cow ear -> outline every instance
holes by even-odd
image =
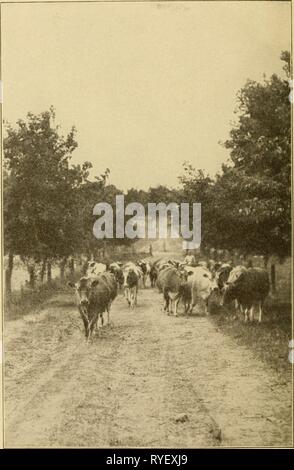
[[[75,283],[71,282],[68,282],[68,286],[74,288],[76,287]]]
[[[94,287],[98,285],[99,284],[99,280],[97,279],[96,279],[92,281],[91,286],[92,287]]]

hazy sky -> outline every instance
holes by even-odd
[[[8,4],[2,5],[2,74],[4,85],[4,118],[12,123],[25,116],[28,111],[38,113],[54,105],[58,121],[65,133],[74,124],[77,128],[78,149],[74,152],[73,163],[91,160],[95,174],[100,174],[108,166],[111,171],[111,182],[123,189],[131,187],[145,188],[159,184],[175,185],[184,160],[189,160],[196,168],[204,168],[213,175],[228,157],[228,152],[218,144],[220,140],[225,140],[235,116],[236,94],[249,78],[261,81],[263,74],[281,73],[280,50],[290,49],[290,2],[173,2],[169,3],[128,3]]]

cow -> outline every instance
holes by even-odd
[[[215,272],[214,274],[214,278],[216,287],[220,290],[222,290],[228,279],[232,270],[232,266],[231,265],[227,263],[222,263]]]
[[[158,278],[156,284],[159,290],[159,291],[163,293],[164,301],[164,310],[169,314],[173,312],[174,316],[177,316],[177,309],[179,300],[183,297],[185,293],[183,288],[183,284],[185,284],[187,277],[187,273],[182,269],[178,269],[171,266],[167,266],[158,273]]]
[[[262,322],[262,311],[264,302],[270,291],[270,283],[268,274],[266,270],[259,268],[246,268],[242,266],[238,266],[232,270],[223,290],[223,295],[222,304],[224,305],[236,300],[244,312],[244,319],[246,323],[248,319],[252,322],[254,318],[254,307],[258,306],[259,310],[259,322]]]
[[[172,267],[179,268],[184,264],[179,261],[174,259],[172,259],[161,258],[157,260],[151,265],[153,266],[157,269],[157,273],[158,272],[168,267]]]
[[[133,309],[136,304],[137,306],[137,297],[139,280],[141,276],[140,268],[133,263],[127,263],[124,268],[123,271],[124,282],[123,284],[125,297],[127,300],[129,307]]]
[[[85,275],[85,277],[95,277],[102,273],[106,272],[107,268],[107,265],[103,263],[99,263],[94,261],[89,261],[88,264]]]
[[[158,277],[158,269],[154,264],[150,269],[149,275],[151,286],[151,287],[155,287],[156,282]]]
[[[108,271],[114,274],[115,277],[117,282],[118,288],[122,288],[124,282],[123,271],[121,265],[121,263],[116,262],[112,262],[108,267]]]
[[[99,317],[101,318],[103,324],[103,313],[108,309],[110,301],[110,290],[106,283],[98,277],[83,277],[75,284],[69,281],[68,285],[74,288],[76,293],[77,306],[83,322],[85,331],[86,340],[88,343],[91,338]]]
[[[142,272],[142,277],[143,287],[146,288],[146,281],[149,275],[151,268],[149,262],[145,261],[146,260],[142,260],[137,263]]]
[[[208,314],[208,299],[213,289],[213,281],[211,272],[207,268],[200,266],[198,266],[188,273],[187,283],[190,288],[191,292],[191,301],[188,313],[191,314],[195,305],[200,301],[205,304],[205,313]]]

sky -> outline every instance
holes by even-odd
[[[56,119],[64,134],[75,124],[77,131],[78,146],[72,157],[72,163],[80,163],[86,160],[93,163],[92,177],[110,169],[110,182],[123,190],[132,187],[146,189],[160,184],[176,186],[184,160],[214,176],[230,153],[219,144],[226,139],[236,118],[236,94],[249,78],[261,82],[264,74],[283,73],[279,57],[282,50],[290,49],[291,2],[207,2],[123,3],[2,4],[2,74],[4,95],[3,118],[13,124],[20,118],[25,118],[27,112],[40,113],[53,105],[56,110]]]

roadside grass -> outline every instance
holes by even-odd
[[[4,320],[7,321],[18,319],[30,313],[33,313],[37,310],[54,295],[58,292],[65,290],[65,282],[55,279],[50,284],[44,284],[33,289],[23,289],[12,292],[10,296],[5,296],[4,303]]]
[[[264,309],[264,313],[261,324],[258,321],[257,313],[253,322],[244,323],[244,316],[241,314],[236,315],[234,307],[226,308],[214,307],[211,311],[211,318],[219,330],[232,337],[238,344],[247,346],[255,352],[258,357],[284,377],[286,381],[290,380],[291,374],[292,366],[288,359],[289,351],[289,342],[292,338],[291,317],[291,304],[271,298],[265,304]],[[243,360],[246,361],[246,356]]]

